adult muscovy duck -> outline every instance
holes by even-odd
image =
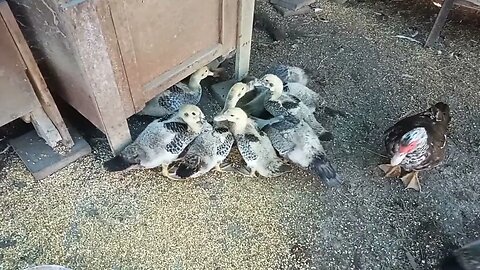
[[[448,105],[442,102],[439,102],[434,105],[425,111],[402,119],[386,131],[385,145],[388,153],[391,157],[390,164],[383,164],[378,166],[386,173],[385,177],[400,177],[402,168],[408,173],[401,178],[407,187],[420,191],[421,187],[418,178],[418,172],[432,168],[438,165],[445,157],[447,129],[450,121],[450,109]]]

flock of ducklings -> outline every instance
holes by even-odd
[[[213,123],[207,122],[201,109],[197,106],[202,95],[201,81],[209,76],[217,76],[216,71],[203,67],[192,74],[188,84],[180,82],[163,92],[147,103],[141,114],[160,118],[150,123],[134,142],[129,145],[118,155],[104,164],[108,171],[121,171],[133,169],[145,169],[161,167],[163,176],[174,180],[193,178],[203,175],[213,169],[219,171],[238,172],[254,178],[258,174],[264,177],[274,177],[279,176],[291,170],[290,162],[308,170],[331,186],[339,185],[341,182],[334,168],[327,157],[320,141],[332,139],[332,135],[317,120],[314,115],[318,104],[322,104],[321,96],[306,86],[309,78],[304,71],[297,67],[281,65],[272,69],[260,79],[252,78],[248,81],[235,83],[228,92],[224,106],[220,113],[214,117]],[[225,161],[235,144],[246,164],[236,169]],[[247,100],[243,99],[247,93],[251,95]]]
[[[233,171],[249,176],[275,177],[291,171],[291,162],[311,172],[313,176],[324,181],[329,186],[337,186],[343,183],[328,158],[321,142],[330,140],[334,137],[316,119],[314,113],[324,102],[321,96],[307,86],[309,79],[305,71],[297,67],[280,65],[271,69],[259,79],[254,77],[236,83],[229,89],[224,106],[220,113],[214,117],[213,123],[207,122],[203,113],[197,105],[202,97],[201,81],[209,76],[217,76],[217,71],[204,67],[191,74],[188,84],[180,82],[163,92],[147,103],[141,114],[160,118],[150,123],[134,142],[129,145],[118,155],[103,164],[108,171],[121,171],[133,169],[145,169],[161,167],[163,176],[174,180],[193,178],[206,174],[213,169],[220,172]],[[440,102],[423,112],[404,118],[387,130],[385,141],[387,150],[392,158],[389,164],[380,165],[386,176],[399,177],[403,169],[407,173],[402,179],[407,187],[419,190],[418,171],[434,167],[444,160],[447,128],[450,121],[450,110],[447,104]],[[246,165],[236,169],[225,161],[234,145],[236,145]]]

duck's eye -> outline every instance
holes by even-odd
[[[234,115],[229,115],[232,117],[234,117]]]
[[[195,116],[197,114],[195,112],[191,112],[193,113],[191,114]]]
[[[273,83],[269,83],[269,86],[272,87],[275,85]]]
[[[188,113],[184,113],[184,116],[187,117],[190,115]]]

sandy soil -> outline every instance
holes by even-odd
[[[263,31],[255,30],[251,66],[253,75],[260,75],[271,65],[285,63],[307,68],[312,75],[311,87],[323,94],[329,106],[347,113],[348,117],[321,115],[322,120],[335,136],[335,141],[325,144],[331,159],[335,163],[345,182],[343,188],[330,190],[299,169],[286,176],[273,179],[250,179],[234,175],[213,173],[196,181],[172,182],[162,178],[158,171],[106,173],[101,163],[110,157],[106,141],[98,132],[87,132],[85,136],[93,148],[93,154],[80,160],[41,182],[35,182],[11,149],[0,155],[0,258],[0,269],[19,269],[36,264],[55,263],[78,269],[412,269],[412,264],[421,269],[435,269],[439,259],[451,250],[480,237],[480,186],[476,170],[480,157],[480,90],[480,29],[474,21],[460,23],[463,14],[457,12],[446,26],[441,43],[435,49],[424,49],[420,44],[393,37],[420,32],[415,38],[421,41],[425,39],[434,19],[435,9],[406,0],[351,2],[344,5],[321,1],[316,13],[282,19],[266,1],[257,1],[257,10],[265,12],[291,32],[302,32],[308,35],[273,43]],[[447,101],[451,106],[453,115],[448,144],[448,157],[441,167],[421,174],[422,193],[404,190],[400,180],[382,178],[376,165],[385,160],[382,139],[382,131],[406,113],[422,110],[434,101]],[[141,126],[136,120],[132,127]]]

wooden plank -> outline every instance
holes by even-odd
[[[4,21],[0,12],[0,126],[10,122],[29,113],[33,110],[34,106],[32,102],[36,97],[25,73],[26,68]],[[6,1],[0,4],[2,8],[6,6]]]
[[[122,100],[126,116],[127,115],[132,115],[136,112],[133,98],[130,90],[129,79],[126,74],[125,65],[122,56],[119,44],[120,42],[117,38],[115,27],[111,11],[108,1],[99,1],[97,5],[97,13],[100,19],[100,23],[102,24],[102,31],[104,35],[113,69]]]
[[[439,12],[433,27],[429,35],[425,44],[425,47],[430,47],[437,41],[441,31],[446,22],[449,13],[453,6],[455,0],[445,0]]]
[[[237,50],[235,66],[235,76],[237,80],[241,80],[248,74],[249,68],[250,55],[251,47],[251,41],[253,26],[253,19],[255,0],[239,0],[238,16],[237,25]]]
[[[55,126],[47,115],[44,111],[39,103],[35,100],[38,105],[32,112],[30,118],[31,122],[36,130],[39,137],[43,138],[49,147],[55,148],[60,141],[62,141],[62,137]]]
[[[60,133],[65,146],[69,147],[73,146],[73,141],[60,113],[40,71],[27,43],[17,23],[9,7],[5,3],[0,6],[0,12],[14,41],[27,69],[27,74],[43,109]]]
[[[95,104],[99,111],[104,131],[111,147],[114,153],[117,153],[125,147],[131,140],[131,138],[120,94],[116,84],[113,68],[110,61],[107,44],[106,44],[99,19],[96,10],[95,1],[86,1],[65,11],[68,15],[75,30],[72,34],[74,39],[75,48],[82,75],[93,95]]]
[[[110,12],[110,16],[112,20],[116,38],[118,45],[126,77],[133,102],[135,112],[139,112],[145,105],[146,101],[148,101],[143,94],[139,71],[139,67],[135,50],[134,43],[133,43],[129,21],[125,9],[125,2],[122,0],[109,0],[108,3]]]

